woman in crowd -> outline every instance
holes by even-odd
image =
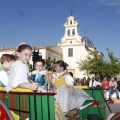
[[[109,82],[107,78],[108,77],[104,77],[103,81],[102,82],[102,88],[105,89],[109,89]]]
[[[86,78],[87,77],[83,77],[83,79],[81,81],[81,85],[84,86],[88,86],[89,84]]]

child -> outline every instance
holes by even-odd
[[[12,88],[16,88],[18,87],[23,88],[27,88],[32,90],[36,90],[38,87],[38,83],[30,83],[28,79],[28,75],[29,69],[28,71],[27,61],[28,63],[32,54],[32,50],[31,46],[30,46],[26,44],[23,44],[19,46],[17,50],[17,54],[18,60],[15,61],[11,66],[9,76],[9,81],[7,85],[7,92],[9,92]],[[61,111],[57,109],[61,108],[57,105],[56,101],[55,103],[56,111]],[[60,116],[62,112],[62,110],[61,112],[57,112],[56,114],[58,117],[58,115]],[[65,116],[63,116],[64,119],[61,120],[65,120],[65,117]]]
[[[74,89],[73,82],[74,84],[74,80],[66,70],[67,65],[68,66],[64,61],[60,60],[58,60],[55,64],[56,72],[57,73],[53,74],[53,79],[52,83],[54,84],[54,87],[52,86],[55,91],[58,94],[54,96],[56,97],[55,98],[59,103],[65,115],[69,112],[69,116],[70,114],[73,115],[77,115],[78,113],[78,111],[86,99],[87,100],[92,100],[92,98],[86,93],[81,89]]]
[[[117,88],[117,82],[116,82],[114,77],[112,77],[109,83],[109,88],[110,86],[109,91],[109,99],[111,99],[111,95],[113,92],[114,90],[116,93],[117,99],[119,99],[119,92]]]
[[[32,50],[31,46],[30,46],[26,44],[23,44],[19,46],[17,50],[18,61],[17,59],[11,66],[9,74],[9,81],[6,88],[8,93],[12,88],[16,88],[18,87],[23,88],[27,88],[32,90],[36,90],[38,86],[38,84],[36,83],[30,83],[28,79],[28,76],[29,70],[27,65],[27,61],[28,63],[30,59],[32,54]]]
[[[9,69],[11,65],[15,59],[15,56],[13,55],[7,54],[3,54],[0,61],[1,62],[0,71],[0,87],[5,87],[7,85],[8,81],[8,76],[7,72]]]
[[[46,83],[45,76],[47,71],[44,69],[45,63],[44,59],[39,59],[41,60],[36,61],[35,66],[36,66],[36,70],[32,72],[31,78],[33,76],[35,76],[35,81],[34,78],[32,80],[38,83],[39,83],[39,85],[43,86],[47,86],[47,81]]]

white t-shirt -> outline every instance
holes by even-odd
[[[0,80],[6,87],[7,84],[9,79],[8,76],[7,72],[3,71],[0,71]]]
[[[24,83],[29,83],[28,78],[29,69],[27,65],[21,61],[19,60],[18,60],[13,63],[12,64],[10,68],[9,76],[9,80],[6,88],[7,90],[8,93],[12,88],[16,88],[19,84],[26,82]]]
[[[101,85],[101,83],[95,80],[94,81],[92,86],[92,80],[90,80],[89,85],[89,87],[93,87],[91,86],[96,87],[98,85],[102,86]]]

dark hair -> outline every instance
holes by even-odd
[[[38,62],[42,62],[43,65],[45,65],[45,60],[44,59],[40,59],[36,61],[35,64]]]
[[[62,60],[58,60],[58,61],[54,63],[59,65],[59,66],[64,68],[65,71],[68,66],[68,64]]]
[[[17,49],[17,52],[21,52],[25,49],[31,50],[32,52],[32,47],[31,46],[26,44],[24,44],[20,45]]]
[[[2,65],[5,61],[9,62],[13,60],[15,60],[15,56],[10,54],[2,54],[0,61]]]
[[[68,73],[72,76],[70,77],[73,77],[73,73],[71,72]]]
[[[86,80],[86,77],[83,77],[83,80]]]
[[[114,80],[117,81],[117,77],[114,77]]]

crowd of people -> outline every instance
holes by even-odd
[[[117,77],[120,77],[118,76],[109,78],[105,77],[104,77],[102,81],[100,78],[94,79],[96,78],[92,76],[91,78],[86,79],[86,77],[83,77],[83,79],[79,79],[79,78],[74,79],[74,85],[79,86],[87,86],[92,89],[104,89],[105,91],[109,91],[109,98],[110,100],[112,95],[115,91],[117,99],[119,99],[119,94],[120,90],[119,81]]]

